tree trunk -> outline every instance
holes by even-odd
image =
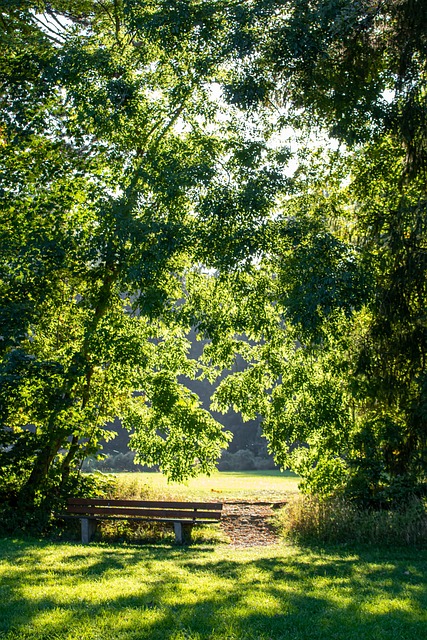
[[[52,463],[56,456],[62,444],[62,439],[56,438],[56,439],[46,444],[39,453],[35,461],[30,476],[20,492],[22,497],[26,502],[34,502],[37,491],[42,487],[46,480]]]

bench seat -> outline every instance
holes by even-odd
[[[89,543],[92,536],[96,529],[97,522],[103,520],[126,520],[132,522],[162,522],[171,523],[174,528],[176,540],[179,544],[190,540],[192,527],[196,524],[210,524],[217,523],[221,520],[222,503],[214,502],[184,502],[162,501],[128,500],[122,500],[99,498],[69,498],[64,516],[68,518],[79,518],[81,522],[81,535],[83,544]]]

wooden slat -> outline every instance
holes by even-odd
[[[88,498],[68,498],[68,505],[85,506],[98,506],[119,507],[139,507],[173,509],[201,509],[207,511],[221,511],[223,506],[222,503],[214,502],[186,502],[164,501],[125,500]]]
[[[131,508],[111,506],[113,507],[105,507],[78,505],[67,505],[67,513],[87,515],[101,515],[106,516],[119,515],[127,517],[140,516],[150,516],[158,518],[173,519],[220,519],[221,515],[219,511],[188,510],[168,509]]]
[[[196,521],[183,519],[168,519],[152,517],[146,517],[142,518],[136,517],[126,519],[130,522],[141,522],[145,523],[150,522],[161,522],[167,524],[172,524],[175,522],[180,522],[185,525],[201,525],[205,524],[208,525],[219,524],[220,519],[201,520],[197,519]],[[125,520],[124,516],[111,516],[107,518],[104,516],[87,516],[90,520],[105,521]],[[83,514],[61,514],[60,518],[67,519],[79,519],[87,517]]]

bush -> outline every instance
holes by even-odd
[[[134,463],[135,453],[130,451],[126,453],[121,453],[109,454],[99,459],[94,457],[90,457],[85,460],[82,469],[85,473],[90,473],[98,471],[106,473],[111,472],[129,472],[152,471],[158,471],[158,467],[149,467]],[[233,453],[223,451],[217,466],[219,471],[238,471],[261,470],[272,470],[277,468],[272,457],[255,456],[249,449],[243,449]]]
[[[392,510],[363,509],[350,502],[340,498],[321,500],[317,497],[297,496],[278,514],[279,527],[284,535],[295,542],[348,543],[364,543],[388,546],[427,546],[427,510],[425,501],[415,498],[405,506]]]
[[[110,454],[99,459],[91,457],[85,460],[82,469],[83,472],[92,472],[96,471],[105,472],[128,472],[155,471],[156,469],[137,464],[134,461],[136,453],[131,451],[123,453]]]
[[[0,487],[0,535],[22,534],[41,535],[47,534],[64,525],[59,523],[58,514],[64,511],[67,498],[70,496],[83,498],[96,496],[101,497],[107,497],[115,491],[116,482],[115,478],[98,473],[82,475],[74,472],[68,478],[64,485],[55,484],[54,479],[49,477],[50,482],[46,485],[44,493],[40,492],[36,494],[35,499],[25,501],[25,496],[20,496],[11,492],[7,493],[4,487]]]
[[[272,457],[264,457],[256,456],[248,449],[243,449],[233,453],[223,451],[217,466],[219,471],[238,471],[261,470],[271,470],[277,468]]]

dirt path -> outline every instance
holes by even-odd
[[[236,547],[265,546],[272,545],[278,542],[279,538],[274,527],[270,521],[274,513],[274,509],[286,503],[242,502],[224,502],[221,527],[224,532],[229,538],[232,545]]]

